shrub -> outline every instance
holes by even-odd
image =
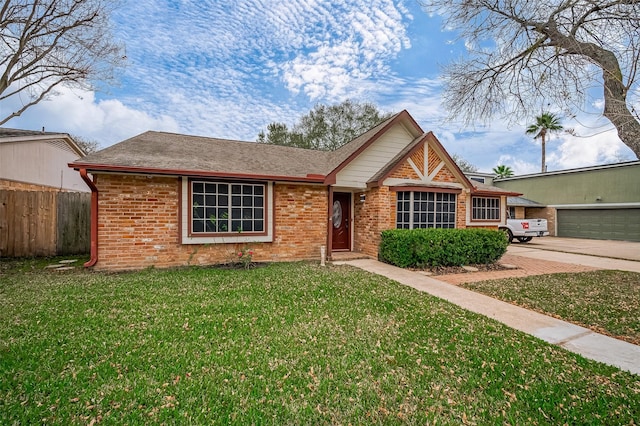
[[[508,243],[505,234],[497,230],[477,229],[431,229],[397,229],[383,231],[379,252],[379,260],[401,267],[417,267],[456,266],[474,264],[486,264],[496,262],[506,251]]]

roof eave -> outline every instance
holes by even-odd
[[[471,192],[472,195],[489,196],[519,196],[523,195],[522,193],[503,191],[494,191],[478,189],[474,187],[472,187]]]
[[[74,162],[67,165],[76,170],[85,169],[90,173],[100,172],[111,173],[145,174],[175,176],[208,177],[213,177],[229,179],[256,180],[282,181],[289,182],[312,183],[324,183],[326,178],[324,175],[314,174],[309,174],[306,176],[291,176],[279,175],[257,174],[233,173],[211,171],[180,169],[168,169],[128,166],[120,166],[100,164],[90,164]]]

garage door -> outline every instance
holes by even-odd
[[[557,224],[558,236],[565,237],[635,241],[640,241],[640,208],[628,208],[626,209],[583,209],[585,210],[561,209],[557,209]]]

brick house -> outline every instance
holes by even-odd
[[[407,111],[401,111],[332,153],[290,147],[153,132],[144,133],[69,164],[78,171],[92,190],[92,244],[91,259],[86,266],[111,270],[210,264],[228,261],[242,248],[252,248],[255,261],[319,259],[322,245],[329,257],[338,252],[356,252],[376,258],[381,231],[385,229],[427,227],[456,228],[479,227],[496,229],[506,218],[506,197],[515,193],[467,180],[432,132],[425,133]]]

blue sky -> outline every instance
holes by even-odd
[[[414,0],[209,0],[125,0],[112,19],[115,36],[126,46],[127,65],[119,74],[119,85],[102,92],[62,88],[56,96],[6,124],[10,127],[66,132],[95,140],[105,147],[147,130],[157,130],[251,141],[272,121],[292,123],[318,103],[337,103],[347,98],[375,103],[381,110],[397,112],[407,108],[424,130],[433,131],[451,154],[458,154],[485,172],[499,164],[509,165],[519,174],[538,172],[541,146],[523,133],[527,123],[508,124],[500,120],[468,127],[448,121],[440,103],[441,83],[439,79],[442,64],[465,54],[464,41],[456,41],[455,32],[443,31],[440,18],[426,14]],[[549,171],[635,159],[631,151],[620,142],[608,121],[596,113],[601,104],[596,94],[593,103],[594,113],[581,115],[578,121],[565,120],[564,125],[575,129],[578,134],[593,137],[555,136],[547,145],[547,162]]]

